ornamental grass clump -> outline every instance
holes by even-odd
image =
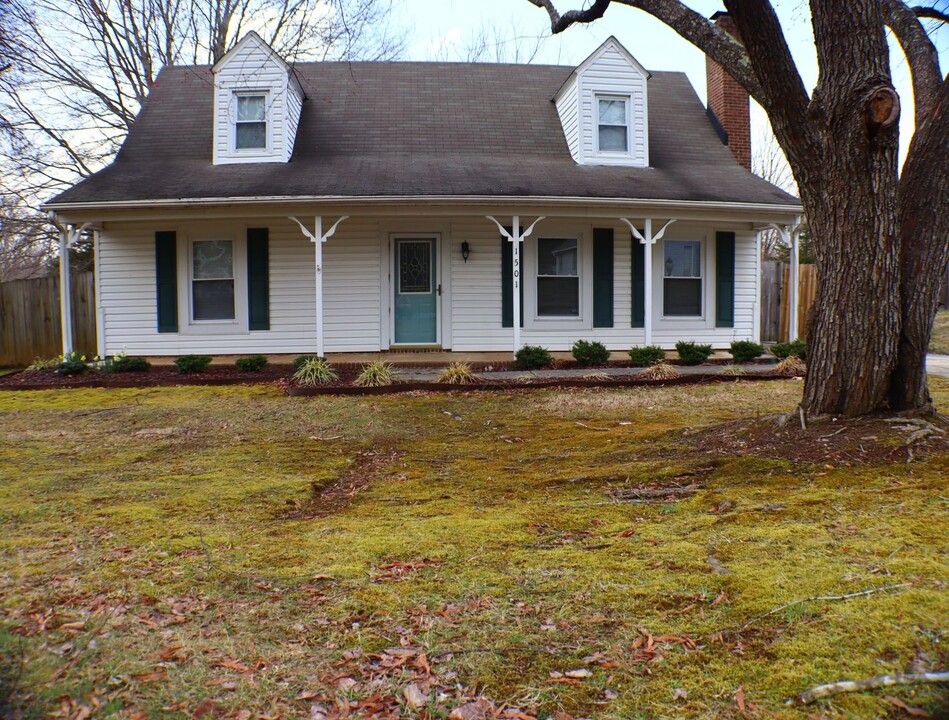
[[[362,387],[377,387],[394,384],[397,371],[388,362],[380,360],[365,364],[359,375],[354,381],[354,385]]]
[[[732,376],[736,377],[743,376],[747,374],[745,370],[738,365],[734,364],[726,364],[722,369],[720,374],[726,376]]]
[[[314,356],[308,356],[303,359],[293,375],[292,379],[302,386],[312,386],[328,384],[337,380],[338,376],[336,372],[325,358]]]
[[[442,370],[436,378],[436,382],[441,383],[462,385],[475,383],[479,379],[473,371],[468,363],[460,362],[455,362],[450,364]]]
[[[803,377],[807,371],[806,363],[798,356],[792,355],[780,361],[771,371],[774,375],[786,375],[798,377]]]
[[[235,365],[240,372],[259,372],[265,368],[268,364],[268,361],[266,357],[258,354],[247,357],[238,358],[235,362]]]
[[[574,344],[571,351],[574,358],[580,365],[586,366],[605,365],[609,360],[610,353],[603,343],[596,341],[577,340]]]
[[[26,371],[33,372],[37,372],[51,370],[55,370],[63,360],[58,357],[49,359],[35,358],[33,362],[26,368]]]
[[[730,353],[736,363],[744,363],[753,361],[764,353],[764,348],[761,344],[748,341],[736,341],[731,343],[730,348]]]
[[[174,365],[180,373],[187,374],[204,372],[208,367],[212,360],[212,356],[202,355],[184,355],[179,357],[174,361]]]
[[[698,344],[692,341],[680,341],[675,345],[680,361],[686,365],[699,365],[705,362],[712,353],[712,346],[707,344]]]
[[[679,371],[673,366],[664,361],[660,361],[653,364],[644,370],[639,375],[640,378],[648,380],[670,380],[680,376]]]
[[[516,352],[515,357],[516,365],[518,369],[527,370],[537,369],[547,367],[552,364],[552,356],[548,350],[540,346],[525,345]]]
[[[665,351],[660,347],[652,345],[641,347],[634,347],[629,351],[629,355],[631,363],[634,367],[647,367],[665,359]]]

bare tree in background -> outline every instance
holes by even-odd
[[[449,62],[497,63],[531,64],[536,60],[550,37],[550,31],[534,34],[526,33],[513,21],[507,29],[498,24],[482,24],[480,28],[463,39],[459,44],[445,43],[436,48],[431,57],[432,61]]]
[[[798,71],[774,7],[768,0],[723,0],[744,42],[744,46],[681,0],[576,0],[578,7],[561,13],[558,0],[527,0],[547,12],[554,34],[575,24],[598,21],[613,3],[643,10],[663,22],[727,70],[764,109],[795,176],[813,239],[818,269],[818,292],[808,344],[808,373],[801,407],[806,413],[857,416],[885,409],[933,411],[925,370],[925,356],[932,329],[942,273],[949,258],[949,81],[941,67],[938,50],[929,35],[933,24],[949,22],[944,2],[918,7],[905,0],[810,0],[809,6],[819,70],[818,86],[809,93]],[[888,31],[893,35],[912,73],[913,95],[902,102],[915,116],[915,130],[901,171],[898,163],[900,100],[891,80]]]
[[[0,282],[36,277],[46,274],[55,244],[49,226],[44,219],[25,203],[22,198],[6,193],[0,199]]]
[[[759,127],[752,142],[752,172],[782,189],[794,195],[798,194],[796,183],[784,153],[769,126]],[[786,257],[788,249],[784,245],[780,234],[774,230],[763,230],[761,234],[761,246],[762,260],[778,260]]]
[[[102,167],[114,156],[163,65],[213,65],[246,31],[255,30],[290,62],[306,59],[391,59],[401,54],[405,37],[388,25],[391,0],[133,0],[0,0],[8,5],[20,29],[16,71],[0,74],[0,113],[16,128],[19,142],[5,148],[4,166],[26,183],[21,192],[32,192],[42,199]]]

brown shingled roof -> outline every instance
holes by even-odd
[[[267,196],[516,196],[615,198],[763,203],[798,206],[798,200],[740,167],[717,134],[684,73],[654,72],[648,84],[650,168],[578,166],[569,153],[552,98],[573,67],[498,64],[326,62],[296,64],[294,69],[307,95],[290,164],[211,165],[213,80],[208,67],[164,68],[114,163],[55,198],[50,204]]]

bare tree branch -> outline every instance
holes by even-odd
[[[942,83],[937,49],[918,20],[919,15],[900,0],[883,0],[887,15],[887,24],[895,35],[907,59],[911,71],[914,96],[916,124],[921,124],[930,113],[934,99]]]
[[[914,7],[912,10],[916,17],[920,18],[937,20],[944,23],[949,23],[949,14],[941,11],[934,7]]]

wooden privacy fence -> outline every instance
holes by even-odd
[[[790,264],[774,261],[762,262],[761,328],[762,341],[783,341],[794,338],[788,338],[790,319]],[[816,265],[799,265],[799,278],[798,335],[802,338],[806,337],[806,320],[808,311],[816,299],[817,285]]]
[[[61,318],[58,275],[41,278],[0,283],[0,367],[27,365],[36,358],[52,358],[62,353]],[[97,345],[93,272],[72,273],[71,292],[74,345],[76,350],[90,357],[95,356]]]

